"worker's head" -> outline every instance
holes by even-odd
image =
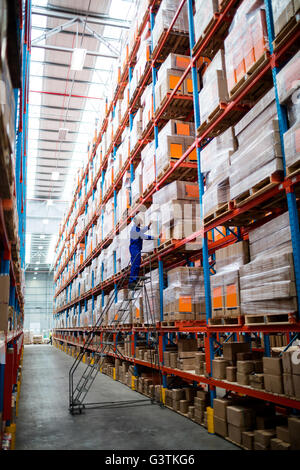
[[[133,220],[134,224],[138,227],[140,227],[142,223],[141,217],[137,216],[135,216]]]

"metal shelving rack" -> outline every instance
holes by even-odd
[[[300,410],[300,401],[262,391],[254,390],[249,387],[218,380],[211,377],[211,362],[214,357],[214,346],[216,337],[221,333],[250,335],[252,333],[264,334],[265,354],[270,355],[269,333],[283,332],[287,334],[290,342],[293,333],[298,333],[300,329],[299,315],[294,323],[278,326],[267,325],[255,327],[244,325],[242,321],[238,325],[222,326],[210,326],[209,321],[211,314],[210,273],[211,275],[210,258],[216,250],[242,239],[247,239],[249,230],[265,223],[286,209],[275,210],[269,216],[250,225],[251,216],[237,234],[228,230],[220,237],[214,238],[218,228],[229,221],[233,227],[242,215],[245,218],[250,210],[262,205],[276,197],[285,198],[289,212],[291,228],[297,292],[299,299],[300,279],[300,242],[296,192],[299,187],[300,178],[299,174],[291,178],[285,175],[284,179],[266,191],[239,207],[234,207],[225,214],[209,222],[201,230],[182,240],[173,240],[170,246],[160,248],[142,262],[143,266],[159,267],[160,287],[160,315],[163,320],[163,269],[187,264],[202,258],[204,272],[207,322],[203,324],[192,322],[177,322],[174,328],[164,327],[160,324],[155,327],[159,337],[160,355],[160,366],[164,378],[168,374],[176,375],[188,381],[207,384],[211,392],[211,400],[215,395],[216,387],[273,402],[283,406]],[[193,164],[186,162],[188,155],[196,149],[201,212],[204,189],[204,179],[201,170],[201,149],[226,120],[234,119],[228,126],[235,124],[240,118],[232,118],[234,112],[239,112],[241,117],[248,111],[242,105],[242,100],[263,80],[267,80],[275,88],[277,109],[280,126],[281,142],[283,147],[283,134],[287,128],[284,108],[279,104],[276,77],[279,68],[289,56],[289,51],[299,45],[300,31],[298,27],[274,53],[273,46],[274,34],[271,1],[265,0],[270,51],[266,61],[259,70],[234,97],[212,123],[199,133],[200,121],[197,75],[197,62],[220,32],[229,28],[233,9],[241,2],[237,0],[227,0],[222,3],[222,9],[200,45],[194,43],[193,0],[182,0],[168,29],[165,33],[157,50],[152,54],[150,67],[147,67],[136,94],[104,158],[100,169],[84,202],[83,208],[107,165],[108,158],[115,147],[127,123],[132,124],[133,115],[137,108],[138,100],[152,76],[153,90],[156,78],[156,65],[163,47],[167,42],[171,30],[183,7],[187,4],[189,19],[189,40],[191,55],[191,61],[176,86],[156,114],[154,105],[154,117],[108,193],[102,202],[100,209],[79,237],[77,243],[84,239],[89,229],[97,220],[104,203],[119,189],[124,173],[130,169],[132,179],[137,157],[150,138],[157,142],[158,126],[166,109],[174,98],[181,99],[177,91],[189,73],[192,73],[194,114],[197,137],[190,147],[166,172],[145,195],[141,197],[138,204],[93,251],[80,267],[75,272],[56,292],[55,297],[70,285],[75,277],[109,244],[111,239],[127,224],[143,204],[151,200],[152,194],[173,179],[177,169]],[[181,333],[202,334],[205,339],[206,365],[206,376],[199,376],[175,369],[166,368],[163,364],[163,351],[170,338]],[[139,34],[120,81],[113,100],[109,107],[99,135],[91,154],[91,162],[107,125],[109,115],[127,82],[131,80],[132,66],[139,46],[141,34],[149,20],[152,31],[159,2],[154,0],[149,5],[139,30]],[[91,289],[54,311],[56,317],[88,299],[112,289],[124,273],[119,273]],[[55,337],[63,344],[82,345],[79,340],[87,329],[80,328],[56,329]],[[176,255],[186,243],[196,240],[198,237],[202,237],[203,249],[190,255],[188,260]],[[58,270],[54,281],[60,280],[61,273],[75,254],[76,245],[64,263],[59,261],[64,248],[63,244],[59,252],[56,263]],[[119,327],[117,331],[131,333],[134,348],[134,338],[140,333],[149,329]],[[69,216],[75,203],[75,199],[84,182],[88,172],[88,165],[75,194]],[[65,338],[64,332],[73,333],[78,339],[77,343]],[[134,357],[127,360],[135,363],[154,367]],[[76,219],[64,239],[64,243],[76,226]],[[69,226],[66,220],[64,227]],[[162,386],[166,386],[165,378]]]
[[[31,12],[31,0],[26,0],[10,6],[10,15],[14,15],[15,27],[13,35],[10,39],[9,50],[15,61],[11,77],[15,102],[15,152],[16,156],[10,193],[0,200],[0,232],[1,274],[10,275],[10,284],[9,305],[14,308],[15,315],[9,331],[5,331],[0,337],[0,415],[2,413],[0,435],[0,450],[3,446],[10,449],[14,448],[17,408],[20,389],[21,377],[19,367],[22,361],[23,338],[24,300],[23,292],[24,284],[25,252],[26,213],[26,179],[28,128],[28,109],[29,87]],[[14,217],[16,211],[18,219],[17,233],[12,234],[12,230],[7,228],[7,220]]]

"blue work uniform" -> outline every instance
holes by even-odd
[[[144,233],[148,230],[148,226],[143,228],[137,227],[134,223],[130,232],[130,244],[129,249],[131,257],[131,269],[130,273],[129,282],[130,283],[136,282],[138,277],[141,261],[141,253],[143,244],[143,240],[153,240],[153,237]]]

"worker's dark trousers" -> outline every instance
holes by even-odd
[[[129,250],[130,250],[131,260],[131,269],[130,273],[129,282],[130,283],[136,282],[139,275],[140,266],[141,262],[141,252],[135,249],[130,247]]]

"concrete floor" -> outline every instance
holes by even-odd
[[[27,345],[24,350],[23,371],[16,437],[16,450],[25,450],[138,450],[237,450],[238,448],[220,437],[208,434],[204,428],[172,411],[154,404],[141,404],[137,406],[120,409],[99,409],[87,410],[81,415],[72,416],[68,410],[68,372],[74,358],[49,345]],[[143,395],[132,391],[126,386],[99,373],[87,398],[89,402],[128,400],[144,399]],[[81,372],[84,366],[80,363]]]

